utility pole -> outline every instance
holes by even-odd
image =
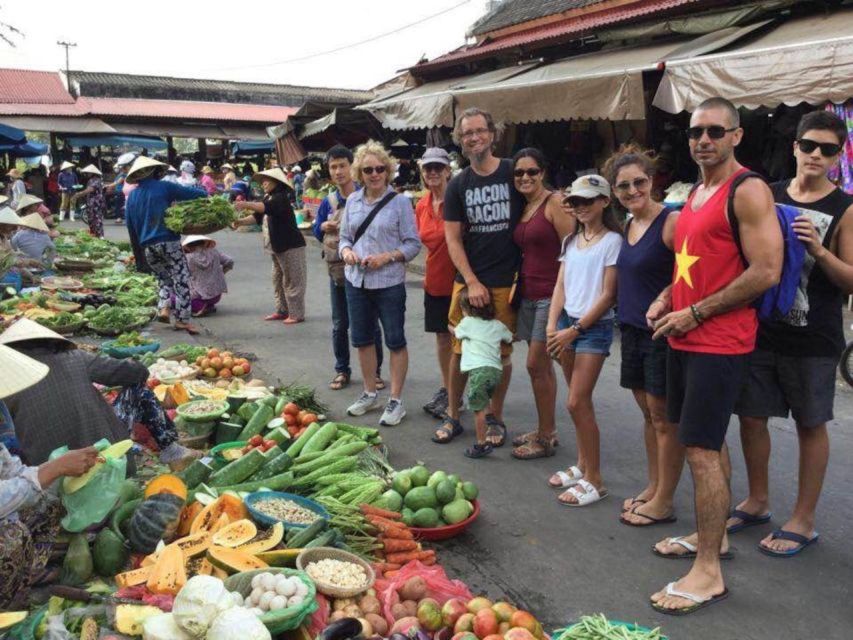
[[[69,58],[69,49],[78,45],[75,43],[64,41],[57,41],[57,45],[61,46],[65,48],[65,54],[66,62],[65,66],[66,74],[66,78],[68,85],[68,89],[70,93],[71,91],[70,65]]]

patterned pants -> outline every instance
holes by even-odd
[[[173,422],[164,411],[153,392],[143,384],[122,388],[113,405],[114,411],[118,417],[128,428],[128,433],[132,433],[135,424],[140,423],[146,427],[161,451],[179,439],[177,431]]]
[[[39,578],[50,557],[60,526],[62,509],[58,499],[48,494],[43,494],[35,505],[21,510],[16,520],[0,520],[0,609],[10,609],[14,601],[18,606],[23,605],[31,584],[34,580]]]
[[[277,312],[298,320],[305,319],[305,306],[304,302],[307,278],[306,247],[298,247],[284,252],[272,254],[272,278],[277,308]]]
[[[171,297],[174,294],[175,302],[173,312],[178,322],[185,323],[190,322],[191,314],[190,274],[185,256],[178,241],[172,241],[156,244],[145,247],[145,257],[148,265],[154,273],[159,283],[159,295],[158,310],[169,309]]]
[[[90,235],[97,238],[104,238],[103,221],[103,217],[100,212],[96,213],[95,211],[89,210],[88,213],[88,226]]]

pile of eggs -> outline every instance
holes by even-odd
[[[235,593],[235,601],[248,609],[256,615],[262,615],[266,613],[301,605],[308,593],[308,587],[299,577],[265,572],[254,576],[251,582],[252,591],[244,600],[239,594]]]

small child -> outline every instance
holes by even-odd
[[[470,304],[467,287],[460,291],[460,304],[464,317],[458,325],[449,329],[462,346],[460,370],[468,375],[468,406],[475,414],[477,444],[465,450],[465,455],[470,458],[478,458],[491,454],[493,447],[486,439],[487,429],[486,414],[492,395],[500,383],[503,371],[501,356],[501,346],[503,342],[510,343],[514,340],[507,326],[495,318],[495,310],[491,301],[483,307],[475,307]]]
[[[206,236],[194,235],[189,235],[181,242],[187,261],[190,273],[191,310],[193,317],[202,317],[216,312],[216,304],[220,301],[222,294],[227,292],[225,274],[233,268],[234,260],[227,255],[216,250],[216,242]]]

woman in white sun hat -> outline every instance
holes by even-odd
[[[62,511],[59,501],[47,492],[50,487],[59,477],[81,475],[91,469],[98,460],[98,451],[93,447],[73,450],[55,459],[36,466],[26,466],[17,455],[12,418],[3,400],[36,384],[46,377],[49,371],[47,366],[6,346],[0,345],[0,577],[0,609],[9,609],[14,605],[24,605],[31,585],[49,582],[49,577],[56,578],[56,571],[51,577],[45,569],[59,531]]]
[[[216,305],[221,299],[222,294],[227,292],[225,274],[234,267],[234,259],[216,249],[216,242],[207,236],[199,235],[190,235],[183,239],[182,246],[187,258],[190,273],[191,307],[193,317],[202,317],[216,312]]]
[[[132,166],[126,178],[127,183],[138,185],[129,196],[126,207],[126,223],[132,243],[136,242],[144,250],[145,260],[158,279],[159,287],[158,321],[166,323],[170,322],[170,314],[175,316],[174,330],[184,330],[191,334],[197,334],[198,330],[190,323],[191,313],[190,274],[180,242],[180,235],[167,228],[165,224],[165,212],[173,202],[201,198],[207,195],[203,189],[186,187],[161,180],[167,165],[149,157],[139,157]],[[174,295],[174,305],[171,301]]]
[[[106,191],[102,177],[102,173],[94,164],[90,164],[79,171],[87,180],[86,187],[72,198],[72,208],[81,197],[86,199],[87,212],[89,232],[91,236],[102,239],[104,235],[103,226],[103,220],[107,210]]]
[[[7,194],[6,194],[10,201],[10,206],[14,209],[16,209],[21,198],[26,195],[26,186],[19,171],[15,168],[11,168],[6,175],[8,179],[7,184]]]

